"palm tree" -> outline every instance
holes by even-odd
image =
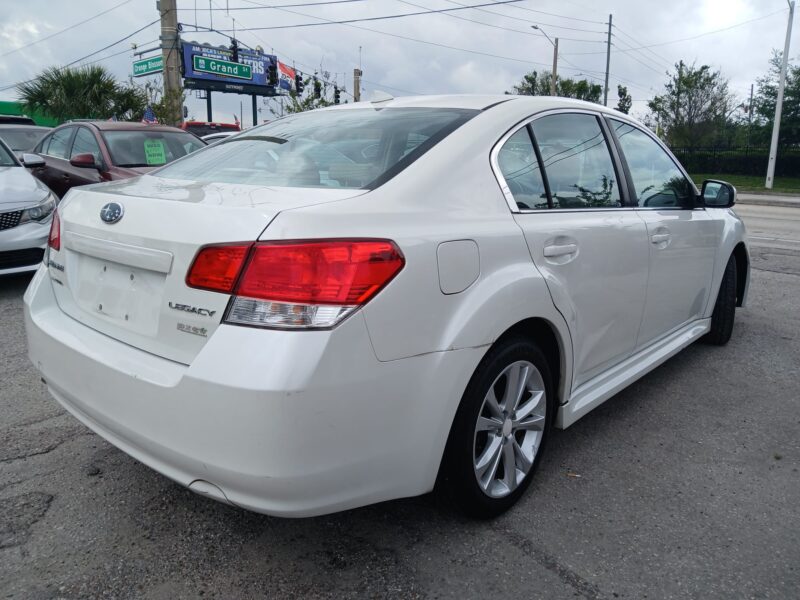
[[[147,102],[146,94],[137,86],[120,84],[106,69],[98,65],[76,68],[51,67],[45,70],[33,80],[18,85],[17,90],[26,110],[42,112],[62,121],[72,118],[108,119],[114,116],[118,118],[141,118]]]

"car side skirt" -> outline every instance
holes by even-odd
[[[687,324],[583,384],[573,391],[568,403],[562,407],[557,416],[555,425],[560,428],[566,428],[611,397],[664,362],[671,357],[703,336],[710,328],[711,319],[707,318],[693,321]]]

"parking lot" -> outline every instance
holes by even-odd
[[[565,431],[556,431],[531,489],[517,507],[493,522],[474,522],[457,515],[431,497],[402,500],[314,519],[285,520],[244,512],[195,495],[133,460],[82,426],[50,398],[26,355],[21,299],[29,277],[0,279],[0,370],[0,597],[21,598],[372,597],[415,597],[632,598],[796,598],[800,584],[800,208],[737,206],[749,226],[753,267],[748,308],[738,311],[732,342],[722,348],[695,344]]]

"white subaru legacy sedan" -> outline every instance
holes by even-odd
[[[24,295],[29,354],[52,395],[80,421],[131,456],[194,491],[236,506],[283,517],[316,515],[440,489],[471,515],[489,517],[513,506],[530,483],[553,427],[564,428],[697,339],[723,345],[731,336],[735,308],[744,304],[750,276],[744,225],[731,209],[736,190],[724,182],[706,181],[699,193],[681,165],[649,130],[626,115],[592,104],[558,98],[499,96],[435,96],[359,103],[290,116],[239,134],[139,178],[72,189],[56,211],[47,256]]]

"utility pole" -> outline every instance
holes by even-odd
[[[604,98],[603,102],[604,106],[608,106],[609,77],[610,66],[611,46],[612,27],[613,15],[609,13],[607,44],[606,69],[605,72]]]
[[[789,15],[784,48],[783,52],[775,114],[772,135],[767,173],[765,187],[770,190],[773,186],[773,182],[776,162],[783,102],[786,75],[790,46],[795,4],[794,0],[788,1],[789,7]]]
[[[551,96],[556,96],[557,82],[557,69],[558,49],[559,39],[557,36],[554,40],[554,47],[553,64],[551,82]]]
[[[163,61],[163,75],[165,103],[170,113],[169,124],[178,126],[183,122],[182,105],[183,100],[180,67],[180,47],[177,26],[177,13],[176,0],[157,0],[156,4],[160,14],[161,24],[161,33],[160,38]]]
[[[359,68],[354,68],[354,90],[353,94],[354,98],[354,102],[359,102],[361,98],[361,88],[360,84],[362,75],[362,70]]]
[[[748,123],[747,144],[748,149],[749,147],[751,137],[751,133],[753,112],[753,104],[754,84],[751,84],[749,105],[748,106]]]

